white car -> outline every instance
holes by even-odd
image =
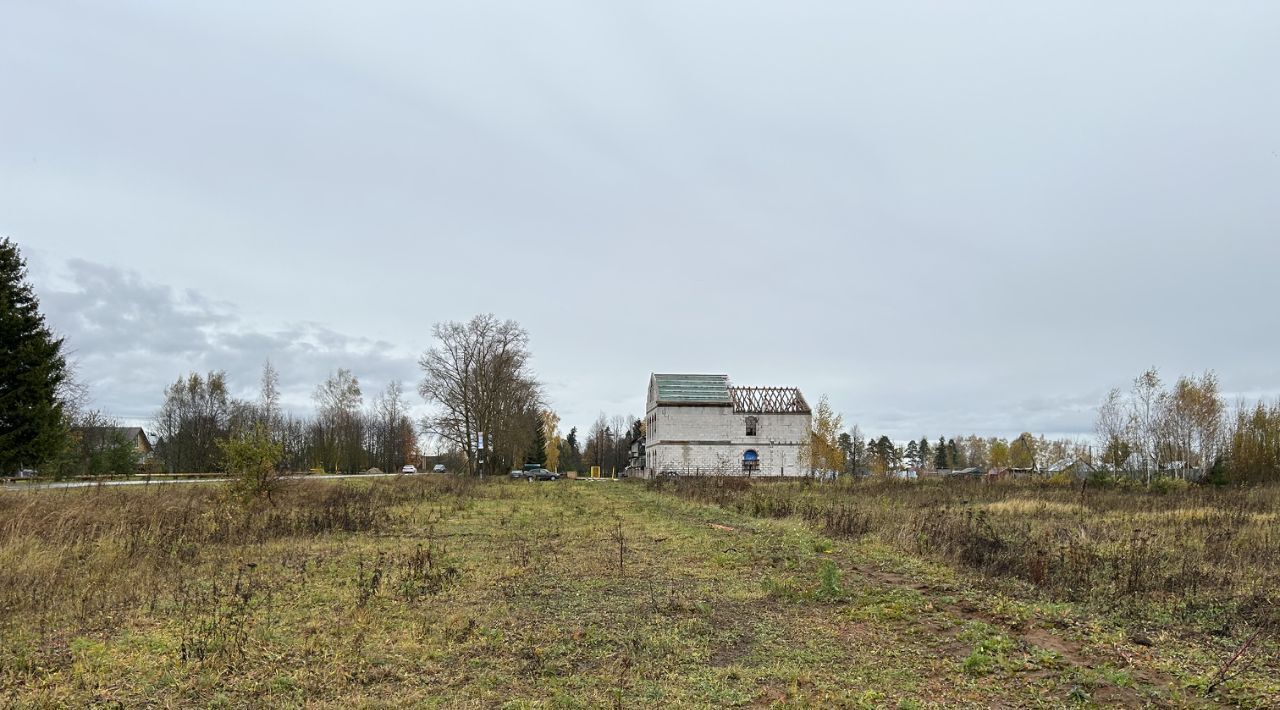
[[[432,469],[434,473],[446,473],[446,468],[444,464],[436,464]]]
[[[401,474],[412,474],[417,473],[416,467],[412,465],[404,465],[401,470]]]

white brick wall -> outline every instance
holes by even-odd
[[[657,406],[649,411],[647,417],[647,462],[650,473],[672,470],[682,473],[708,472],[741,474],[743,454],[753,449],[759,457],[760,467],[756,475],[800,475],[805,473],[800,458],[801,447],[810,429],[810,414],[769,414],[753,415],[757,420],[756,436],[746,436],[746,420],[748,415],[735,413],[731,406]]]

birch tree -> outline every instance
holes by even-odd
[[[1098,410],[1095,426],[1098,442],[1103,451],[1103,463],[1109,465],[1115,470],[1119,470],[1125,465],[1131,450],[1132,429],[1123,394],[1119,388],[1113,388],[1107,394]]]
[[[558,471],[560,463],[560,451],[562,444],[562,439],[559,433],[559,428],[560,417],[553,411],[545,408],[541,413],[541,419],[546,443],[545,460],[545,467],[553,471]]]
[[[823,394],[813,412],[810,435],[802,450],[802,460],[808,465],[811,475],[821,471],[839,472],[845,469],[845,456],[839,445],[839,435],[843,427],[843,418],[832,410],[827,397]]]
[[[278,373],[268,358],[264,363],[260,379],[259,410],[259,419],[267,428],[268,433],[272,439],[277,441],[281,440],[281,419],[282,415],[280,406],[279,377]]]
[[[1199,467],[1207,470],[1217,458],[1221,447],[1224,409],[1218,390],[1217,377],[1211,372],[1206,372],[1201,378],[1182,376],[1162,401],[1161,435],[1163,458],[1169,461],[1178,461],[1189,467]]]
[[[1158,464],[1159,444],[1164,391],[1157,370],[1153,367],[1138,376],[1133,382],[1130,404],[1130,417],[1137,446],[1144,460],[1145,481],[1149,486],[1155,468]]]

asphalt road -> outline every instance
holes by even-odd
[[[52,489],[62,489],[109,486],[194,484],[226,482],[230,478],[197,478],[195,479],[137,479],[102,481],[84,481],[8,484],[0,485],[0,490],[9,491]],[[381,473],[379,474],[331,474],[286,476],[286,480],[304,480],[308,479],[325,480],[387,477],[406,475],[423,475],[418,474]]]

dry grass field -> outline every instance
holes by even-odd
[[[657,483],[468,481],[444,475],[396,479],[296,482],[269,504],[246,511],[218,485],[0,492],[0,706],[413,707],[850,707],[1275,706],[1280,693],[1280,661],[1274,623],[1280,560],[1276,489],[1131,491],[1026,486],[760,483],[708,479]]]

